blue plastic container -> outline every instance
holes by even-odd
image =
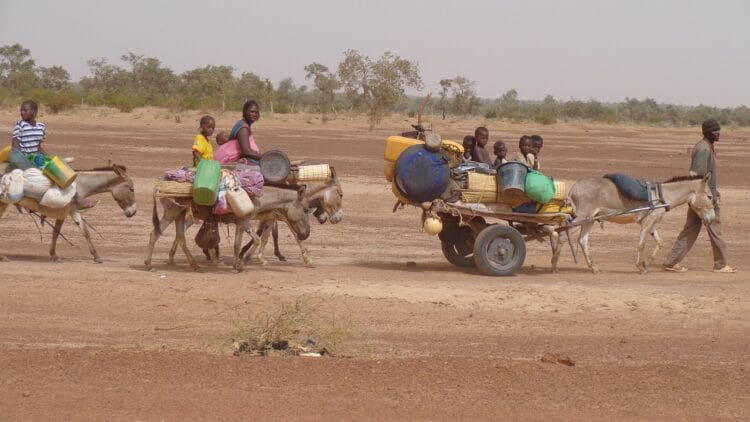
[[[450,168],[447,160],[441,151],[433,152],[426,150],[422,144],[407,147],[399,156],[395,164],[394,175],[394,180],[398,189],[405,198],[415,202],[427,202],[440,197],[448,186],[450,179]]]

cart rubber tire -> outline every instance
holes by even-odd
[[[518,230],[510,226],[495,224],[486,228],[479,233],[474,244],[474,258],[477,268],[483,273],[487,275],[500,276],[506,276],[511,275],[522,266],[526,255],[526,245],[523,237]]]
[[[447,241],[441,241],[442,251],[446,259],[452,264],[458,267],[462,267],[466,268],[475,267],[476,265],[473,255],[473,249],[465,250],[468,246],[462,248],[461,244],[449,240]]]

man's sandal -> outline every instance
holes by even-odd
[[[688,271],[688,268],[684,267],[679,264],[675,264],[671,266],[667,265],[663,265],[663,269],[666,271],[682,273]]]
[[[725,266],[719,269],[714,269],[713,272],[718,273],[737,273],[737,269],[734,268],[729,266]]]

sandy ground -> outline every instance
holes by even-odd
[[[315,116],[263,116],[255,130],[262,149],[282,148],[294,159],[332,163],[340,173],[345,194],[345,220],[337,225],[315,225],[308,243],[315,267],[305,267],[289,232],[282,229],[282,248],[290,261],[250,267],[239,275],[226,265],[193,272],[179,253],[176,267],[165,264],[173,230],[157,243],[154,272],[142,266],[149,233],[153,182],[166,170],[186,164],[199,115],[185,114],[179,124],[164,110],[138,110],[130,115],[97,110],[41,117],[49,125],[48,150],[74,156],[80,168],[105,165],[108,159],[127,166],[136,183],[139,212],[128,220],[108,196],[86,218],[101,233],[94,238],[105,263],[95,265],[73,224],[62,230],[74,245],[59,242],[60,263],[49,262],[50,227],[38,229],[29,217],[8,209],[0,227],[0,252],[9,256],[0,267],[0,420],[76,419],[145,420],[269,418],[326,419],[651,419],[750,419],[750,291],[747,228],[750,177],[747,173],[750,129],[725,128],[718,148],[725,237],[738,275],[713,274],[709,242],[704,232],[684,263],[691,271],[682,275],[659,271],[663,250],[647,275],[638,275],[634,266],[638,227],[609,224],[592,232],[592,251],[604,273],[592,275],[565,250],[558,275],[549,273],[549,245],[531,242],[523,269],[512,277],[491,277],[451,266],[441,255],[439,240],[420,231],[419,210],[411,208],[391,213],[395,200],[382,176],[384,137],[410,128],[407,118],[392,119],[370,132],[362,119],[334,118],[325,122]],[[481,123],[489,126],[491,141],[504,138],[513,154],[520,134],[537,132],[545,137],[542,166],[548,174],[565,180],[599,176],[610,171],[623,171],[640,178],[664,179],[686,173],[689,149],[699,137],[699,129],[564,124],[541,126],[453,119],[429,121],[444,138],[459,139]],[[231,356],[232,312],[271,309],[300,297],[317,299],[349,318],[356,336],[346,357],[302,358]],[[669,213],[661,226],[668,250],[684,222],[685,208]],[[14,109],[0,112],[7,137],[17,114]],[[228,129],[237,117],[228,113],[218,118],[218,127]],[[223,229],[222,250],[228,253],[232,239]]]

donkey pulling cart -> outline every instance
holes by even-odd
[[[522,266],[526,255],[526,240],[544,241],[548,237],[554,254],[562,232],[567,236],[573,210],[565,204],[565,182],[554,182],[554,195],[541,206],[532,200],[524,191],[523,185],[527,169],[521,163],[509,163],[501,167],[497,174],[482,168],[472,168],[462,163],[463,146],[453,141],[442,140],[434,134],[425,134],[419,126],[417,139],[400,136],[391,136],[386,140],[385,161],[385,177],[392,185],[392,191],[397,199],[394,211],[406,205],[422,208],[422,223],[426,233],[440,236],[443,254],[450,263],[460,267],[476,267],[484,274],[498,276],[512,275]],[[525,205],[533,207],[532,213],[516,212]]]
[[[426,233],[439,236],[443,253],[449,262],[460,267],[476,267],[484,274],[501,276],[513,274],[524,264],[527,240],[549,241],[552,250],[551,269],[555,273],[562,246],[560,235],[564,234],[576,263],[577,259],[568,231],[581,227],[579,242],[589,268],[593,273],[598,271],[591,258],[588,242],[589,232],[595,222],[637,223],[641,226],[635,265],[643,274],[661,247],[661,240],[656,227],[666,212],[675,207],[686,204],[706,223],[715,218],[709,181],[710,176],[679,176],[663,182],[642,182],[620,173],[611,173],[602,178],[583,179],[573,184],[554,180],[517,162],[504,163],[496,171],[478,163],[464,161],[462,145],[425,132],[421,125],[415,125],[417,131],[387,138],[385,152],[385,175],[397,200],[394,212],[405,205],[422,208],[422,222]],[[649,234],[657,243],[649,258],[644,255],[645,242]]]

